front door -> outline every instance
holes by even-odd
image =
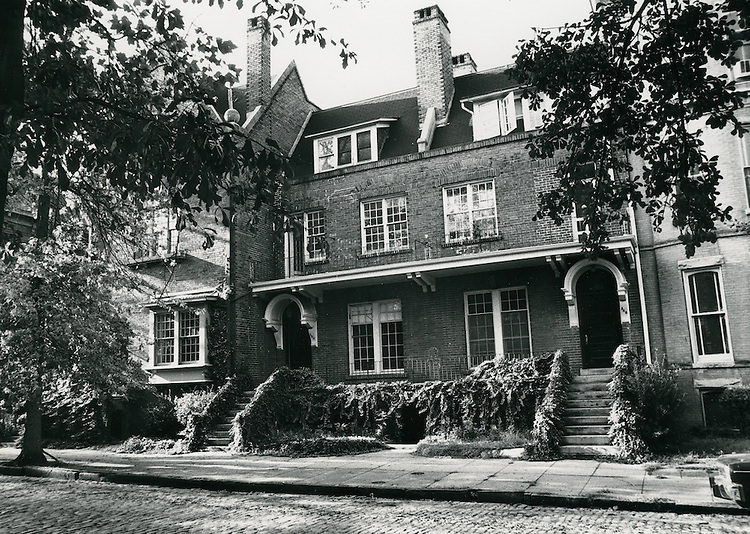
[[[288,366],[293,369],[305,367],[311,368],[312,360],[311,341],[307,326],[301,325],[301,313],[297,304],[291,301],[284,311],[283,318],[283,330],[284,344]]]
[[[592,269],[582,274],[577,283],[576,292],[582,352],[582,364],[584,368],[592,368],[613,367],[612,356],[615,350],[622,342],[622,331],[616,282],[613,275],[608,271],[601,269]]]

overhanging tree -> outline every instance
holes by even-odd
[[[613,0],[601,3],[585,21],[555,30],[538,30],[536,38],[520,44],[513,75],[528,88],[527,95],[539,106],[545,94],[553,103],[553,111],[546,116],[544,129],[529,140],[528,149],[533,158],[563,157],[557,169],[559,187],[540,195],[537,217],[549,217],[559,225],[574,207],[588,228],[583,246],[590,250],[601,249],[609,236],[607,223],[623,218],[622,206],[631,205],[645,209],[658,229],[666,217],[678,229],[688,257],[703,243],[717,239],[717,223],[731,220],[731,206],[721,205],[717,190],[722,177],[717,166],[717,156],[705,152],[701,138],[703,123],[710,128],[727,128],[739,136],[744,131],[734,112],[743,106],[743,97],[726,75],[712,73],[710,65],[730,67],[736,62],[735,52],[747,36],[750,4],[739,0],[728,0],[709,3],[699,0]],[[644,163],[634,169],[631,155]]]

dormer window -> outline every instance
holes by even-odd
[[[380,151],[387,137],[388,129],[391,123],[397,120],[393,118],[380,118],[373,121],[319,133],[308,136],[312,137],[314,158],[314,172],[319,173],[378,160]]]
[[[362,163],[373,160],[372,137],[376,135],[374,127],[369,129],[315,140],[317,155],[317,162],[316,172],[323,172],[340,167]]]
[[[543,125],[542,108],[532,110],[529,101],[521,97],[520,91],[508,91],[500,94],[474,101],[472,122],[474,139],[476,141],[498,136],[504,136],[512,133],[535,130]]]
[[[750,77],[750,43],[746,43],[739,48],[735,54],[738,61],[733,68],[736,79]]]

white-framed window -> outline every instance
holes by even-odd
[[[454,243],[497,236],[497,223],[495,189],[493,181],[488,181],[448,187],[444,188],[443,193],[445,238],[446,243]]]
[[[750,215],[750,132],[743,135],[739,140],[741,147],[743,167],[743,173],[747,204],[747,210]],[[750,130],[750,124],[742,124],[746,129]]]
[[[750,76],[750,43],[744,43],[736,52],[736,56],[738,61],[733,67],[735,78],[742,78]]]
[[[362,250],[362,254],[370,254],[380,252],[394,251],[407,249],[409,245],[408,234],[408,220],[406,196],[402,196],[364,201],[360,203]]]
[[[179,232],[176,228],[176,221],[175,216],[169,208],[162,208],[155,205],[147,206],[141,219],[142,231],[134,244],[133,259],[150,258],[178,252],[178,236]]]
[[[153,347],[151,357],[151,361],[154,367],[188,365],[206,363],[206,315],[206,311],[202,308],[197,308],[193,310],[165,311],[152,312]]]
[[[326,236],[326,231],[325,214],[323,210],[305,212],[304,217],[305,263],[313,263],[322,261],[327,259],[328,247]]]
[[[695,363],[729,363],[733,361],[732,354],[721,267],[717,266],[712,268],[697,270],[687,270],[683,272],[690,336]]]
[[[401,301],[396,299],[354,304],[350,304],[348,308],[349,320],[349,338],[350,374],[355,375],[363,374],[402,373],[404,369],[404,345]]]
[[[511,91],[498,98],[474,103],[472,117],[472,124],[474,140],[477,141],[501,135],[504,136],[516,131],[532,131],[539,128],[543,125],[543,110],[549,107],[549,103],[544,98],[541,107],[532,111],[530,101],[521,97],[520,92]]]
[[[341,167],[377,160],[374,140],[377,139],[377,127],[368,128],[313,140],[315,153],[314,168],[315,173],[323,172]]]
[[[499,354],[512,355],[528,355],[532,352],[530,318],[526,287],[513,287],[500,289],[469,292],[465,293],[465,310],[467,345],[470,368],[495,357]]]

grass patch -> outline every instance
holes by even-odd
[[[346,436],[342,437],[322,436],[316,437],[294,439],[258,449],[257,453],[267,455],[296,457],[339,456],[354,455],[380,451],[390,448],[385,444],[377,439],[368,437]]]
[[[415,452],[416,455],[428,457],[442,457],[447,456],[455,458],[498,458],[507,456],[506,449],[522,448],[528,444],[530,440],[529,432],[519,432],[510,430],[492,429],[483,433],[469,428],[446,436],[432,436],[420,441]]]

